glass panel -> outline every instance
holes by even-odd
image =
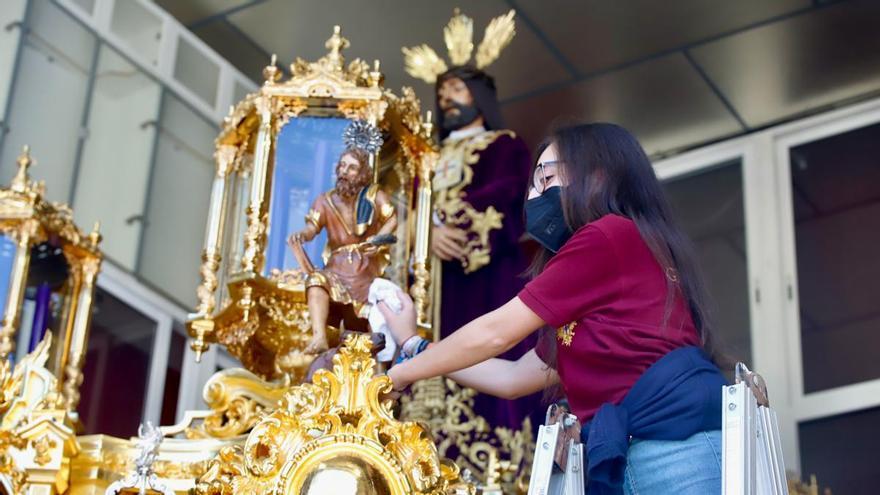
[[[710,296],[709,308],[714,324],[714,331],[722,348],[731,358],[751,364],[749,297],[741,162],[737,160],[681,178],[670,179],[664,185],[676,218],[695,246]]]
[[[268,274],[271,269],[287,270],[298,266],[293,254],[287,245],[287,237],[305,227],[305,217],[317,196],[335,186],[335,166],[344,148],[342,134],[349,123],[348,119],[337,118],[299,117],[291,119],[277,136],[270,208],[270,217],[264,274]],[[326,234],[322,233],[305,246],[306,252],[316,267],[322,267],[321,254],[326,243]]]
[[[0,315],[5,313],[8,295],[10,279],[16,252],[16,242],[4,234],[0,234]]]
[[[196,304],[195,289],[200,282],[198,268],[201,263],[201,255],[214,169],[212,156],[217,129],[201,118],[175,97],[166,92],[163,105],[146,217],[139,269],[142,276],[190,308]]]
[[[78,409],[86,434],[101,433],[123,438],[134,436],[141,421],[146,395],[152,348],[157,323],[107,292],[97,289],[85,364],[81,400]]]
[[[178,41],[178,45],[174,73],[175,78],[205,102],[212,107],[216,104],[217,91],[220,68],[197,47],[181,36]]]
[[[16,349],[16,360],[22,359],[40,343],[47,331],[53,333],[53,347],[63,346],[63,337],[70,305],[70,294],[75,281],[69,276],[70,268],[61,246],[48,242],[31,247],[27,282],[17,334]],[[57,371],[57,354],[53,353],[46,367],[51,371]]]
[[[804,391],[808,393],[868,380],[880,378],[880,362],[876,353],[880,346],[880,309],[877,296],[880,292],[880,262],[875,253],[880,239],[880,124],[864,128],[792,148],[790,168],[794,216],[799,292]]]
[[[3,7],[0,11],[0,25],[8,28],[0,30],[0,76],[0,95],[7,95],[12,81],[16,56],[18,52],[21,29],[12,27],[23,19],[27,0],[6,0]],[[0,97],[0,115],[5,115],[6,97]]]
[[[803,423],[799,425],[799,439],[801,462],[801,471],[805,480],[815,473],[820,487],[830,489],[833,494],[859,495],[871,495],[876,494],[880,485],[880,473],[877,469],[877,460],[880,455],[880,430],[877,426],[880,421],[880,407]]]
[[[96,0],[72,0],[72,3],[77,6],[81,9],[86,13],[90,15],[93,14],[95,4]]]
[[[9,131],[3,140],[2,156],[0,156],[0,174],[5,185],[13,177],[16,169],[15,160],[23,144],[29,144],[38,163],[29,170],[35,180],[47,180],[47,196],[49,200],[68,202],[79,141],[89,77],[97,39],[48,0],[34,0],[32,4],[32,12],[29,29],[23,45],[15,89],[10,99]]]
[[[186,345],[186,339],[184,335],[185,330],[179,329],[173,329],[171,335],[171,340],[170,351],[168,357],[160,423],[163,425],[170,425],[176,423],[176,415],[183,362]]]
[[[90,136],[84,148],[73,207],[76,222],[82,226],[91,226],[94,221],[100,221],[103,235],[102,250],[127,269],[134,269],[143,221],[143,212],[155,131],[155,122],[160,100],[161,86],[104,44],[100,52],[88,123]]]
[[[126,42],[126,44],[154,66],[158,64],[159,49],[162,33],[162,18],[145,8],[140,2],[129,0],[116,0],[114,4],[110,28],[112,32]]]

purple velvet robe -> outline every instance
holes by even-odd
[[[492,206],[503,215],[502,228],[490,231],[491,262],[471,273],[466,273],[459,261],[442,262],[441,336],[444,337],[476,318],[496,309],[517,295],[527,280],[523,274],[529,263],[523,248],[524,219],[523,206],[532,165],[529,150],[521,138],[502,135],[479,154],[479,161],[472,166],[473,176],[471,183],[464,188],[464,200],[481,212]],[[475,399],[475,410],[494,427],[499,425],[519,430],[525,417],[541,409],[539,394],[511,401],[480,394]],[[515,360],[534,347],[536,339],[534,334],[500,357]]]

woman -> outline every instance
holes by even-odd
[[[544,247],[535,260],[532,279],[520,293],[502,307],[471,322],[430,348],[415,333],[414,314],[409,308],[398,316],[381,307],[403,349],[403,362],[388,371],[396,391],[418,380],[443,374],[482,392],[513,399],[560,383],[573,411],[582,423],[588,461],[589,493],[657,493],[702,494],[720,493],[720,456],[721,388],[726,382],[711,358],[713,351],[696,261],[681,231],[674,225],[660,185],[641,146],[627,130],[613,124],[586,124],[561,128],[552,134],[539,155],[525,208],[527,232]],[[515,362],[493,358],[544,326],[537,347]]]

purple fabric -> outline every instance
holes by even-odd
[[[35,306],[33,322],[28,352],[33,351],[42,339],[49,324],[49,313],[50,307],[51,289],[48,283],[42,283],[37,289],[35,299]]]
[[[491,206],[503,214],[503,227],[490,232],[491,262],[473,273],[465,274],[459,261],[442,262],[441,336],[445,337],[470,321],[499,307],[517,295],[526,282],[523,273],[529,264],[520,239],[523,234],[523,205],[532,164],[529,151],[522,139],[505,136],[500,137],[480,154],[480,161],[472,166],[474,174],[471,184],[465,188],[466,200],[479,212]],[[502,426],[519,429],[525,417],[535,412],[541,417],[540,394],[511,401],[480,394],[475,399],[475,409],[493,426]],[[500,357],[516,360],[535,346],[534,334]]]

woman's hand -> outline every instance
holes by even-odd
[[[379,302],[378,307],[385,319],[397,344],[401,345],[412,336],[417,334],[416,321],[416,313],[412,299],[402,291],[396,295],[402,304],[402,309],[400,313],[396,313],[383,301]]]

